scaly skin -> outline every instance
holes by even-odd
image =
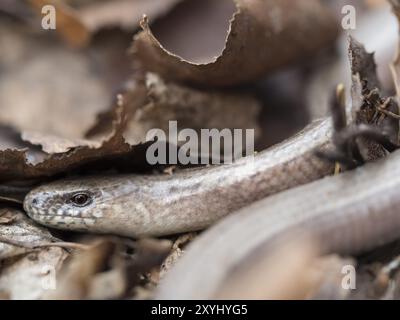
[[[122,235],[133,237],[166,235],[203,229],[225,216],[258,200],[268,196],[318,179],[333,173],[333,166],[317,158],[314,153],[315,149],[322,150],[329,147],[332,133],[332,125],[329,119],[317,121],[292,138],[252,157],[242,159],[231,165],[224,165],[193,170],[185,170],[171,176],[161,175],[124,175],[95,177],[73,180],[58,181],[35,189],[28,194],[24,202],[24,208],[32,219],[44,225],[61,229]],[[90,200],[85,206],[75,206],[70,199],[77,193],[85,194]]]
[[[340,175],[328,177],[278,194],[262,200],[228,217],[204,233],[189,246],[182,258],[161,283],[156,299],[212,299],[227,277],[261,247],[272,245],[290,234],[291,239],[304,235],[312,235],[322,254],[336,253],[353,255],[390,242],[400,237],[400,199],[399,195],[400,185],[400,149],[386,158]]]

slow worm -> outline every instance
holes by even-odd
[[[331,143],[332,127],[330,118],[314,122],[298,134],[286,141],[251,157],[241,159],[233,164],[182,171],[171,176],[165,175],[124,175],[82,178],[74,180],[63,180],[41,186],[31,191],[25,198],[24,207],[30,217],[41,224],[61,229],[123,235],[133,237],[166,235],[203,229],[211,225],[226,215],[268,196],[318,179],[333,173],[333,166],[317,158],[314,151],[327,149]]]
[[[400,199],[399,195],[400,185],[400,151],[396,151],[387,158],[368,164],[353,171],[336,176],[330,176],[303,186],[297,187],[262,200],[226,218],[204,233],[191,244],[184,255],[162,281],[156,299],[211,299],[227,276],[258,248],[275,242],[289,233],[304,232],[316,239],[322,253],[356,254],[387,243],[400,237]]]

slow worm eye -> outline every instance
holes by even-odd
[[[73,204],[73,205],[81,207],[84,206],[88,205],[91,201],[90,197],[87,194],[83,193],[79,193],[77,194],[76,194],[71,197],[71,201]]]

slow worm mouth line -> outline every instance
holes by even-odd
[[[74,216],[63,213],[62,215],[53,214],[37,213],[33,213],[31,214],[36,220],[36,218],[40,219],[40,218],[44,217],[59,218],[61,219],[66,218],[70,218],[78,220],[91,219],[95,219],[92,217],[90,217]]]
[[[31,218],[41,224],[45,225],[49,227],[59,228],[63,226],[74,226],[73,229],[77,231],[85,231],[89,230],[91,226],[96,222],[96,217],[89,217],[73,216],[62,214],[64,215],[54,215],[50,214],[32,213]]]

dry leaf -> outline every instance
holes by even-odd
[[[136,36],[132,49],[134,56],[141,64],[144,69],[160,74],[164,78],[207,86],[226,86],[239,84],[255,80],[269,72],[285,65],[306,59],[320,49],[332,45],[338,32],[337,24],[330,11],[317,0],[301,0],[297,1],[287,0],[274,1],[270,0],[254,0],[248,1],[238,0],[210,1],[202,1],[200,8],[198,3],[195,11],[190,13],[194,20],[196,14],[202,13],[204,17],[216,10],[223,11],[220,6],[231,7],[236,4],[237,8],[230,25],[225,27],[229,32],[223,52],[218,50],[212,54],[201,57],[201,63],[197,62],[199,58],[185,57],[180,56],[169,47],[167,43],[160,43],[150,30],[147,18],[142,21],[143,32]],[[185,42],[179,43],[180,47],[190,47],[195,43],[209,50],[210,46],[205,40],[206,36],[202,34],[202,40],[197,39],[199,34],[191,34],[192,19],[188,17],[185,21],[189,24],[182,26],[174,32],[175,42],[180,39]],[[176,32],[190,33],[185,37],[176,36]],[[211,37],[215,31],[212,27],[210,32],[207,36]],[[222,44],[224,39],[219,39]]]
[[[169,132],[169,121],[177,121],[178,130],[189,128],[199,131],[203,129],[211,129],[215,128],[221,130],[226,128],[237,129],[255,129],[255,134],[257,138],[260,134],[258,119],[261,107],[260,102],[253,96],[245,92],[221,92],[213,90],[202,91],[171,83],[166,82],[157,75],[148,73],[145,81],[138,83],[134,86],[127,84],[126,95],[132,95],[133,88],[140,91],[140,97],[144,94],[146,98],[138,109],[138,104],[127,106],[128,122],[127,129],[124,133],[125,140],[133,145],[145,142],[148,131],[155,128]],[[87,137],[95,137],[108,131],[110,119],[115,117],[113,109],[99,115],[97,124],[89,130]],[[138,100],[139,94],[135,94]],[[137,86],[141,86],[140,90]]]
[[[123,133],[126,126],[126,116],[124,112],[124,101],[116,109],[117,119],[113,122],[111,134],[105,140],[98,148],[92,148],[89,146],[80,146],[73,148],[67,152],[59,154],[54,154],[50,155],[43,161],[37,164],[28,163],[25,151],[17,150],[9,150],[0,151],[0,172],[1,180],[5,180],[35,178],[49,176],[75,169],[80,166],[93,164],[99,161],[103,161],[107,162],[107,159],[131,155],[136,149],[127,143],[123,137]]]

